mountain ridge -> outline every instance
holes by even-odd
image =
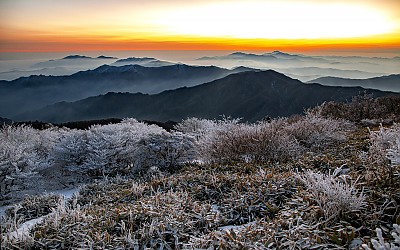
[[[378,89],[384,91],[389,91],[400,92],[400,74],[393,74],[379,77],[373,77],[365,79],[356,79],[336,77],[330,76],[324,77],[320,77],[316,79],[306,82],[309,83],[318,83],[327,86],[349,86],[347,87],[357,86],[367,88],[371,88]]]
[[[11,117],[22,112],[38,108],[61,101],[74,101],[110,92],[127,92],[158,93],[168,89],[173,89],[184,86],[192,86],[220,78],[233,73],[248,70],[243,68],[230,70],[213,66],[192,66],[180,64],[158,67],[145,67],[138,65],[114,66],[104,65],[92,70],[81,71],[68,76],[54,76],[32,75],[28,77],[24,77],[11,81],[0,81],[0,116]]]
[[[349,101],[352,97],[366,92],[375,96],[383,96],[391,93],[374,90],[368,90],[358,87],[337,87],[323,86],[319,84],[305,84],[299,81],[272,70],[254,72],[250,71],[232,74],[220,79],[192,87],[184,87],[173,90],[169,90],[153,95],[137,93],[108,93],[104,95],[96,96],[69,103],[65,102],[55,104],[36,111],[19,115],[18,119],[36,119],[49,122],[60,122],[97,119],[133,117],[142,120],[166,121],[171,120],[178,121],[190,117],[195,117],[211,119],[215,119],[223,115],[239,118],[252,122],[268,117],[288,116],[293,114],[302,113],[304,109],[318,105],[326,101]]]

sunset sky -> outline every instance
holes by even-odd
[[[215,0],[49,0],[0,0],[0,52],[84,51],[95,50],[276,50],[294,51],[333,50],[375,50],[389,51],[396,55],[400,55],[400,0],[274,0],[255,1]]]

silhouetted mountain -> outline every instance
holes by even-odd
[[[37,63],[33,65],[32,64],[32,68],[48,68],[64,66],[69,66],[70,63],[72,67],[75,63],[84,63],[93,62],[93,63],[97,62],[97,63],[102,60],[108,61],[109,62],[113,62],[119,58],[111,57],[102,55],[95,58],[87,56],[81,55],[69,55],[60,59],[54,59]]]
[[[259,120],[267,116],[271,117],[286,116],[303,112],[305,108],[311,107],[320,104],[325,101],[345,101],[365,91],[376,96],[382,96],[388,93],[375,90],[367,90],[357,87],[332,87],[315,84],[305,84],[274,71],[270,70],[257,72],[244,72],[227,76],[217,80],[190,88],[185,87],[160,93],[155,95],[122,93],[108,93],[104,95],[89,98],[72,103],[64,102],[58,103],[33,112],[26,113],[17,117],[21,120],[34,119],[51,122],[64,122],[74,120],[104,119],[111,117],[121,118],[126,117],[132,117],[143,120],[150,120],[165,121],[170,120],[179,121],[188,117],[196,117],[212,119],[224,115],[236,118],[241,118],[245,121],[254,121]]]
[[[276,50],[277,51],[274,51],[270,53],[264,53],[266,54],[270,54],[280,56],[286,56],[290,57],[293,55],[286,53]]]
[[[400,92],[400,75],[390,75],[386,76],[364,79],[352,79],[333,77],[323,77],[319,78],[309,81],[309,83],[317,83],[328,86],[359,86],[364,88],[368,88],[381,90],[386,91]]]
[[[239,67],[234,67],[232,70],[238,73],[240,72],[251,71],[260,71],[260,69],[250,68],[251,67],[237,66]]]
[[[193,86],[226,76],[230,74],[249,70],[247,69],[240,69],[230,70],[209,66],[197,66],[175,65],[160,67],[144,67],[137,65],[129,65],[119,67],[104,65],[93,70],[82,71],[69,76],[36,76],[24,77],[11,81],[0,81],[0,115],[12,118],[18,113],[40,108],[40,107],[62,101],[73,101],[110,92],[127,92],[158,93],[165,90],[178,88],[184,86]]]
[[[174,65],[175,63],[164,61],[159,60],[155,58],[143,57],[144,58],[131,57],[130,58],[122,59],[119,60],[111,64],[112,66],[116,66],[135,65],[139,65],[147,67],[158,67],[165,66]]]
[[[122,63],[129,62],[129,63],[133,62],[154,61],[158,59],[147,57],[138,58],[136,57],[128,57],[130,58],[120,59],[116,62],[124,62]]]
[[[80,55],[70,55],[68,56],[67,56],[61,59],[94,59],[91,57]]]
[[[98,59],[117,59],[119,58],[108,56],[101,55],[96,58]]]

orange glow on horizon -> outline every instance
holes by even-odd
[[[288,51],[359,50],[393,50],[396,56],[400,54],[400,0],[329,0],[325,1],[309,0],[268,0],[264,1],[254,0],[243,1],[239,0],[195,0],[191,1],[175,0],[157,0],[153,1],[121,0],[116,1],[98,0],[72,0],[68,2],[49,0],[2,0],[0,4],[0,52],[35,52],[117,50],[280,50]]]
[[[119,50],[233,50],[242,50],[246,51],[255,50],[272,50],[295,51],[299,52],[304,51],[345,50],[355,50],[378,49],[383,50],[388,49],[400,51],[400,40],[395,38],[376,38],[325,40],[319,39],[319,41],[303,39],[296,40],[274,39],[219,39],[213,38],[191,39],[180,37],[159,39],[155,40],[147,39],[129,39],[77,37],[34,37],[22,41],[8,40],[0,42],[0,52],[44,52],[67,51],[97,51],[102,50],[106,51]]]

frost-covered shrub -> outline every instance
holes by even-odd
[[[196,141],[198,154],[201,156],[201,160],[205,161],[209,161],[213,158],[212,153],[210,146],[218,139],[217,134],[234,129],[239,123],[239,119],[232,119],[224,117],[222,120],[213,120],[194,118],[189,118],[176,125],[175,128],[176,130],[184,133],[193,137]]]
[[[55,160],[57,164],[60,164],[67,169],[71,171],[79,171],[82,166],[85,162],[88,156],[87,143],[87,131],[83,130],[69,130],[59,141],[54,148],[52,155],[53,159]]]
[[[238,119],[225,119],[217,121],[203,119],[191,118],[181,122],[176,127],[177,130],[193,136],[196,140],[199,154],[204,161],[231,161],[240,160],[261,162],[271,160],[284,160],[288,158],[296,156],[301,150],[294,137],[287,133],[283,128],[287,125],[285,119],[280,119],[269,122],[263,122],[255,124],[241,124]]]
[[[387,96],[376,98],[374,98],[370,95],[362,95],[353,97],[350,103],[331,102],[327,102],[312,109],[319,111],[323,117],[328,117],[335,118],[344,119],[355,122],[379,123],[386,122],[384,123],[398,122],[400,119],[400,97],[397,95]]]
[[[0,136],[1,157],[0,162],[1,166],[11,166],[21,171],[29,169],[36,169],[47,166],[49,164],[47,161],[50,153],[53,149],[58,139],[61,132],[56,129],[37,130],[30,127],[21,125],[23,126],[8,126],[2,129]]]
[[[377,131],[370,131],[370,141],[371,143],[369,151],[369,157],[372,163],[376,163],[384,166],[389,159],[392,165],[400,165],[400,124],[396,124],[391,127],[387,128],[380,126],[380,129]]]
[[[52,164],[49,156],[55,145],[58,137],[59,131],[54,129],[48,129],[40,131],[27,126],[6,126],[1,130],[0,135],[0,200],[5,198],[14,188],[22,189],[25,187],[36,187],[35,179],[39,171],[48,167]]]
[[[86,144],[87,156],[84,162],[81,166],[80,171],[87,172],[98,170],[102,173],[111,173],[113,170],[113,168],[118,168],[124,163],[121,163],[123,151],[128,150],[130,146],[128,134],[124,133],[124,128],[118,125],[110,125],[100,126],[98,125],[91,127],[89,131],[87,131],[87,142]]]
[[[200,138],[209,134],[215,129],[218,123],[215,120],[201,119],[193,117],[194,118],[189,118],[179,123],[175,126],[175,129],[183,133],[195,135],[197,140],[200,140]]]
[[[287,119],[276,119],[253,124],[248,124],[238,123],[240,120],[230,120],[214,121],[202,119],[192,118],[183,121],[175,127],[177,130],[195,137],[198,145],[198,150],[203,160],[210,161],[224,161],[239,160],[263,162],[271,160],[285,160],[296,157],[307,148],[314,147],[320,147],[328,143],[340,141],[346,139],[346,133],[353,128],[351,123],[341,120],[325,118],[318,114],[318,112],[309,110],[305,116],[300,116],[295,121]]]
[[[379,240],[373,239],[371,239],[371,242],[375,250],[399,250],[400,248],[400,226],[396,224],[393,224],[393,228],[394,228],[391,233],[393,240],[390,242],[386,242],[384,238],[383,239],[382,231],[380,228],[376,228],[376,232],[378,239]],[[371,250],[370,249],[367,244],[363,244],[362,247],[367,250]]]
[[[387,157],[391,162],[394,165],[400,165],[400,138],[397,138],[395,142],[390,149],[387,150]]]
[[[213,159],[219,161],[242,160],[248,161],[265,162],[271,160],[285,160],[297,156],[301,149],[294,137],[289,134],[283,129],[286,125],[286,120],[282,119],[278,119],[270,122],[263,122],[256,124],[238,124],[227,130],[217,132],[214,139],[209,146],[210,153]]]
[[[356,188],[357,181],[348,181],[348,175],[343,178],[339,178],[338,175],[341,170],[340,168],[335,170],[332,174],[324,174],[308,170],[302,174],[297,175],[298,179],[303,183],[312,199],[316,202],[323,212],[327,221],[339,218],[346,213],[361,210],[366,205],[364,193]]]
[[[40,132],[30,127],[26,126],[21,126],[17,127],[11,126],[6,126],[2,131],[0,135],[0,150],[1,154],[0,159],[0,166],[3,171],[22,172],[28,172],[34,166],[36,157],[36,145],[40,143]]]
[[[290,124],[285,128],[289,134],[291,134],[298,140],[300,144],[306,147],[320,147],[328,143],[334,142],[341,141],[345,140],[347,132],[353,128],[353,125],[349,122],[342,120],[327,118],[322,117],[318,111],[319,110],[308,110],[304,116],[300,117],[295,121]]]
[[[70,170],[82,173],[87,173],[92,175],[113,174],[128,172],[135,160],[134,154],[138,146],[139,141],[153,134],[161,134],[164,130],[158,126],[152,125],[147,125],[134,119],[124,119],[121,123],[105,125],[95,125],[88,130],[83,132],[75,131],[75,135],[72,135],[64,141],[65,145],[60,145],[62,152],[58,154],[61,160],[69,159],[71,164],[66,165]],[[75,143],[77,148],[68,146],[70,142]],[[79,154],[78,148],[81,148],[81,154]],[[81,139],[78,138],[82,135]]]
[[[138,142],[138,147],[133,156],[135,160],[133,172],[143,171],[152,167],[156,167],[161,170],[172,170],[177,167],[178,167],[184,163],[195,160],[196,154],[195,141],[193,137],[179,132],[163,132],[165,133],[151,135]]]
[[[149,125],[139,122],[134,119],[124,119],[120,124],[98,125],[93,126],[88,130],[70,130],[59,142],[55,148],[53,156],[56,162],[60,164],[70,171],[82,174],[87,174],[91,176],[97,176],[105,174],[126,174],[131,173],[132,169],[137,162],[143,161],[143,159],[139,160],[136,158],[148,155],[143,152],[142,155],[138,153],[139,146],[143,151],[143,141],[148,142],[151,138],[155,139],[160,137],[167,132],[156,125]],[[148,143],[164,143],[161,139],[157,139],[155,142],[152,141]],[[154,159],[148,159],[149,163]]]

